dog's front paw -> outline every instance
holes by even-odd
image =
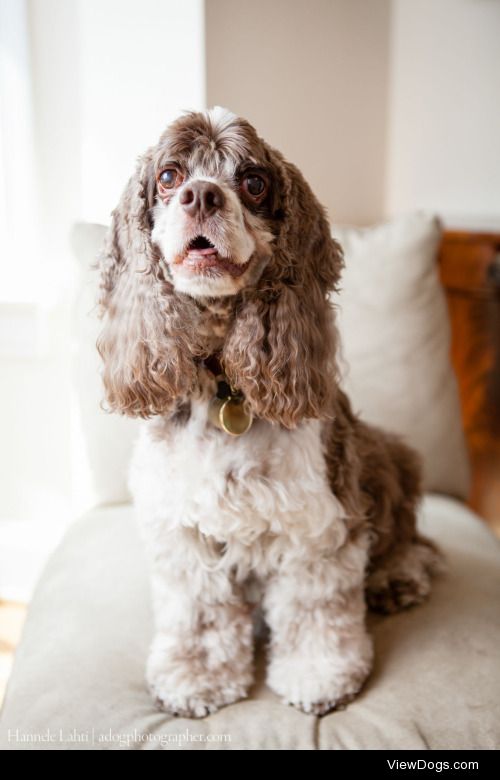
[[[251,637],[237,643],[233,635],[228,646],[212,642],[206,643],[193,642],[183,649],[181,640],[158,635],[153,642],[147,666],[147,680],[153,697],[158,707],[174,715],[192,718],[201,718],[214,712],[220,708],[246,697],[249,688],[253,680],[253,657]]]
[[[199,679],[191,685],[175,687],[177,674],[162,673],[154,679],[149,679],[149,686],[158,708],[173,715],[188,718],[202,718],[216,711],[222,707],[233,703],[246,697],[248,686],[233,684],[221,685],[209,687],[208,680]]]
[[[372,643],[367,635],[356,649],[348,648],[345,653],[337,649],[323,655],[307,656],[299,654],[275,656],[271,660],[268,671],[268,686],[282,698],[284,702],[293,706],[308,714],[323,715],[332,710],[341,708],[353,699],[362,687],[371,670],[373,655]]]

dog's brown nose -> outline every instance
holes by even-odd
[[[186,185],[180,194],[179,199],[186,212],[192,217],[198,216],[203,219],[212,215],[224,206],[224,194],[221,188],[215,183],[206,181],[196,181]]]

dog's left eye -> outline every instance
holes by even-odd
[[[170,190],[180,186],[184,178],[176,168],[171,167],[164,170],[160,173],[157,180],[160,191],[165,190]]]
[[[255,174],[250,174],[243,179],[242,184],[243,189],[254,199],[260,199],[267,190],[267,181],[262,176]]]

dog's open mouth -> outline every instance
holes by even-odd
[[[188,244],[183,262],[184,265],[194,271],[201,272],[213,268],[217,268],[220,263],[220,259],[218,251],[214,244],[206,236],[199,234],[192,239]]]
[[[191,240],[188,246],[188,253],[195,252],[203,253],[204,254],[214,252],[216,253],[217,251],[213,243],[205,236],[200,234]]]
[[[237,264],[220,255],[218,250],[211,240],[200,233],[190,241],[187,247],[183,260],[183,265],[190,270],[196,273],[211,273],[209,272],[222,273],[227,272],[234,276],[239,276],[245,271],[249,264],[249,261],[243,264]]]

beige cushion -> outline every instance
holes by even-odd
[[[441,237],[440,225],[436,219],[422,213],[415,213],[378,226],[368,228],[334,227],[332,232],[344,248],[346,263],[339,299],[339,324],[344,355],[347,366],[345,384],[354,406],[369,421],[403,435],[423,456],[425,489],[464,498],[468,495],[468,463],[461,423],[457,383],[450,364],[450,331],[446,301],[438,276],[437,253]]]
[[[468,493],[468,469],[455,380],[449,361],[449,327],[444,296],[437,276],[436,253],[441,234],[436,220],[421,214],[414,214],[377,227],[364,229],[336,227],[334,233],[345,248],[346,262],[340,298],[339,320],[345,361],[350,367],[345,382],[355,407],[369,420],[402,434],[421,452],[424,460],[426,489],[462,497]],[[91,270],[102,243],[105,226],[81,224],[74,228],[73,241],[82,276],[75,317],[76,330],[73,378],[78,402],[75,429],[81,434],[80,450],[83,454],[76,479],[81,512],[94,505],[127,501],[126,472],[137,423],[119,416],[104,414],[99,405],[103,394],[99,373],[101,364],[94,345],[100,328],[95,309],[97,273]]]
[[[264,685],[261,653],[257,682],[249,698],[200,721],[173,718],[155,710],[144,682],[144,665],[152,631],[148,582],[137,534],[128,506],[96,511],[74,526],[48,565],[31,606],[0,720],[0,748],[7,749],[139,749],[182,748],[193,749],[399,749],[500,748],[500,625],[497,617],[500,592],[500,550],[497,542],[479,520],[456,501],[431,496],[425,500],[422,526],[441,543],[448,556],[449,574],[436,584],[429,604],[389,618],[372,617],[376,641],[376,666],[365,691],[345,709],[318,720],[283,705]],[[52,742],[32,743],[37,736],[54,738]]]

